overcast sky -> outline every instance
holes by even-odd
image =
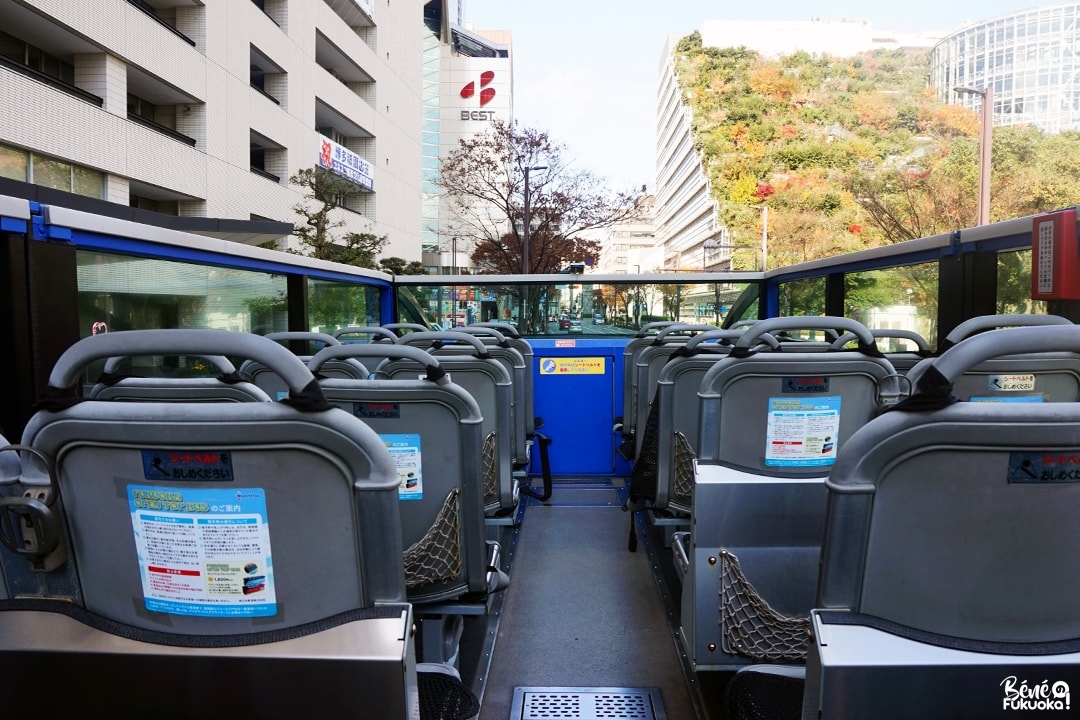
[[[514,65],[514,113],[520,125],[547,131],[553,140],[566,146],[579,166],[609,180],[613,190],[630,190],[646,183],[652,190],[654,173],[656,94],[661,56],[668,34],[684,35],[699,29],[705,20],[866,20],[877,30],[907,33],[950,32],[968,23],[1038,5],[1020,0],[906,0],[887,4],[862,0],[818,0],[812,3],[777,0],[769,3],[684,0],[651,3],[644,0],[548,0],[541,2],[518,0],[465,0],[467,17],[476,29],[509,29],[512,33]]]

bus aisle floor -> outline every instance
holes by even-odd
[[[659,688],[666,718],[693,718],[701,714],[686,682],[664,602],[654,577],[648,553],[627,551],[628,515],[622,511],[624,480],[556,483],[549,502],[529,501],[516,549],[511,583],[506,595],[478,720],[507,720],[516,709],[514,688]]]

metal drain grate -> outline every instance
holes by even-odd
[[[570,687],[517,687],[515,691],[510,720],[540,720],[557,719],[580,720],[667,720],[658,688]]]

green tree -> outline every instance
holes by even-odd
[[[392,256],[393,257],[382,258],[379,262],[380,269],[395,275],[424,275],[428,272],[420,261],[407,261],[400,257]]]
[[[304,221],[294,229],[294,236],[298,238],[301,246],[299,253],[314,258],[374,269],[378,269],[375,259],[389,239],[369,233],[345,233],[338,238],[333,231],[345,225],[345,220],[335,214],[348,198],[358,193],[361,188],[345,178],[321,167],[301,169],[290,178],[290,182],[301,187],[305,192],[303,201],[292,208]]]

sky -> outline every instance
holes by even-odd
[[[465,16],[475,29],[507,29],[511,31],[514,74],[514,116],[519,125],[546,131],[553,142],[567,147],[565,157],[574,159],[575,166],[607,179],[611,191],[629,191],[654,184],[656,94],[662,52],[668,35],[685,35],[700,29],[705,20],[870,20],[875,30],[905,33],[950,32],[968,23],[1047,3],[1028,0],[876,0],[748,1],[718,0],[618,0],[465,0]]]

